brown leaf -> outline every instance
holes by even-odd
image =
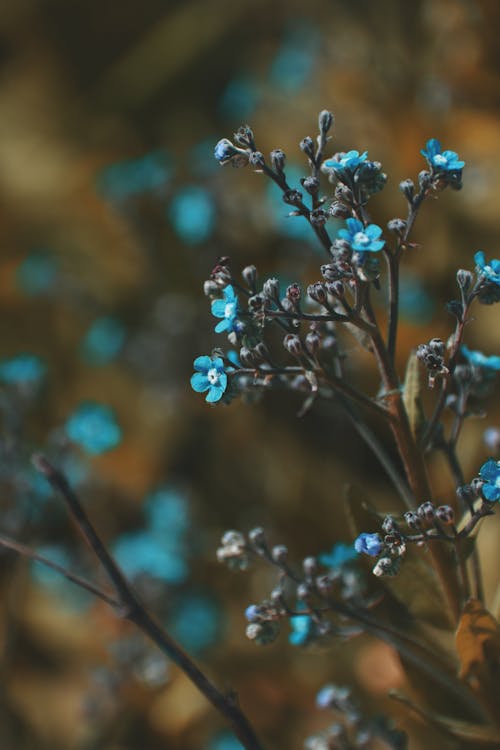
[[[483,606],[477,599],[470,599],[465,605],[456,635],[456,644],[461,666],[460,675],[463,679],[475,678],[486,687],[491,684],[492,688],[498,692],[498,678],[500,674],[500,627],[495,619]]]

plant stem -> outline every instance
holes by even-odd
[[[138,598],[95,530],[77,496],[71,488],[65,476],[44,457],[36,454],[33,458],[34,465],[45,477],[65,502],[70,514],[84,538],[91,547],[108,575],[118,596],[119,602],[113,602],[113,606],[118,605],[122,617],[132,622],[144,632],[187,676],[212,705],[223,715],[246,750],[262,750],[262,746],[246,716],[239,706],[235,694],[225,694],[219,691],[188,655],[155,621]],[[80,584],[76,577],[72,577],[73,582]]]

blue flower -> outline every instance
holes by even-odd
[[[308,615],[296,615],[289,618],[289,620],[292,631],[289,635],[289,643],[296,646],[305,645],[309,642],[314,635],[314,624],[312,618]]]
[[[121,442],[122,432],[116,421],[115,415],[112,409],[104,405],[92,402],[83,402],[69,418],[64,426],[69,439],[78,444],[89,453],[95,455],[105,452],[114,448]]]
[[[244,614],[247,621],[251,623],[254,622],[259,622],[261,609],[258,605],[252,604],[247,607]]]
[[[476,265],[476,272],[489,281],[500,286],[500,260],[493,259],[488,263],[487,263],[484,251],[479,251],[475,254],[474,258]]]
[[[9,385],[16,385],[22,387],[37,385],[42,379],[46,372],[46,366],[42,360],[35,355],[25,353],[12,358],[6,359],[0,361],[0,382]]]
[[[16,281],[19,288],[28,295],[40,295],[51,291],[55,284],[57,277],[57,264],[54,258],[48,253],[41,251],[28,255],[20,265],[16,272]]]
[[[361,154],[356,150],[350,150],[349,152],[336,154],[333,158],[324,162],[323,167],[329,170],[332,169],[339,178],[344,177],[348,172],[351,176],[357,168],[367,159],[368,154],[367,150]]]
[[[350,218],[346,220],[347,229],[340,229],[337,236],[341,239],[346,240],[354,251],[361,252],[378,252],[384,247],[385,241],[378,239],[382,233],[382,229],[378,226],[374,224],[370,224],[365,228],[360,220],[354,218]]]
[[[209,741],[208,750],[245,750],[232,732],[225,730],[218,733]]]
[[[221,399],[227,387],[227,375],[224,367],[223,360],[219,357],[212,358],[206,355],[197,357],[194,361],[194,368],[196,371],[191,378],[191,387],[197,392],[203,392],[208,391],[206,401],[210,403],[215,403]]]
[[[354,542],[354,547],[357,552],[366,554],[370,556],[375,557],[379,555],[383,547],[381,538],[378,533],[373,534],[363,533],[358,536]]]
[[[212,300],[211,311],[214,316],[223,319],[215,326],[215,333],[238,331],[241,330],[242,326],[241,322],[237,320],[237,316],[239,307],[237,297],[232,286],[228,284],[223,291],[223,299]]]
[[[469,350],[467,346],[463,345],[461,347],[461,352],[468,361],[473,366],[490,370],[500,371],[500,356],[493,355],[489,356],[484,355],[482,352],[478,351]]]
[[[185,496],[178,491],[170,487],[160,487],[154,491],[147,497],[145,505],[145,516],[149,527],[153,533],[163,537],[167,536],[171,539],[175,539],[186,532],[189,527],[190,523],[188,504]]]
[[[436,172],[455,172],[459,171],[465,166],[465,162],[459,159],[457,153],[449,150],[442,151],[440,142],[436,139],[430,139],[426,144],[426,148],[420,152],[424,156],[432,170]]]
[[[490,458],[487,462],[482,465],[479,472],[480,477],[485,481],[482,487],[482,493],[485,499],[490,502],[500,501],[500,462]]]
[[[220,608],[216,600],[202,593],[188,593],[183,595],[174,603],[173,612],[168,623],[168,630],[180,643],[187,651],[198,654],[217,642],[222,628],[222,617]]]
[[[250,78],[246,76],[239,76],[230,81],[223,93],[218,105],[220,111],[223,116],[229,119],[236,119],[247,121],[252,117],[260,97],[260,92],[258,84]]]
[[[127,576],[134,577],[145,574],[172,584],[184,583],[188,575],[188,566],[184,558],[184,549],[178,542],[165,544],[163,539],[152,534],[150,530],[146,529],[122,535],[116,541],[113,548],[114,555],[119,565]]]
[[[352,544],[337,543],[332,546],[331,552],[319,554],[318,558],[319,562],[323,565],[333,570],[337,569],[357,558],[357,552]]]
[[[165,151],[155,151],[135,159],[131,159],[112,164],[101,170],[97,177],[97,188],[109,200],[123,201],[145,193],[163,190],[173,176],[173,165],[170,157]]]
[[[216,219],[214,201],[209,191],[200,186],[188,185],[180,189],[175,195],[169,208],[169,217],[176,234],[187,244],[196,244],[207,240],[213,232]]]
[[[84,337],[81,344],[81,351],[84,358],[89,364],[96,365],[104,365],[110,362],[116,357],[123,345],[125,338],[125,330],[123,325],[115,319],[110,317],[103,317],[95,320],[90,327]]]
[[[228,138],[224,138],[219,140],[214,149],[214,158],[222,165],[229,161],[232,158],[242,152],[241,150],[234,146],[232,142]]]

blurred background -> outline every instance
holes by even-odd
[[[322,552],[352,538],[342,510],[343,487],[360,481],[378,507],[389,510],[394,496],[384,474],[339,413],[318,407],[299,421],[294,396],[273,394],[254,407],[238,403],[212,409],[189,386],[193,358],[221,344],[201,288],[218,256],[231,255],[234,272],[255,262],[261,277],[309,283],[318,279],[323,254],[300,219],[290,219],[278,193],[253,171],[221,169],[213,157],[214,143],[250,122],[260,150],[285,149],[294,185],[306,171],[298,143],[306,135],[316,136],[317,112],[326,107],[336,114],[331,151],[357,149],[382,162],[390,181],[371,203],[372,220],[381,225],[406,211],[397,184],[426,166],[419,150],[434,136],[467,162],[462,192],[445,192],[425,205],[412,238],[421,245],[408,254],[403,280],[400,370],[412,346],[451,332],[452,321],[443,304],[455,295],[455,268],[472,268],[476,249],[498,258],[498,190],[500,186],[500,6],[493,0],[350,0],[273,0],[121,0],[5,0],[0,5],[0,404],[3,422],[0,462],[2,531],[103,583],[103,575],[69,524],[60,503],[31,468],[30,454],[40,448],[65,469],[106,540],[158,616],[221,684],[237,688],[243,705],[271,748],[300,748],[305,737],[328,723],[314,707],[314,694],[326,680],[353,685],[368,712],[394,710],[384,695],[389,687],[405,685],[401,667],[389,648],[364,638],[320,652],[290,646],[285,632],[275,645],[262,650],[245,640],[243,608],[266,595],[273,584],[267,570],[235,575],[215,563],[215,550],[224,529],[264,525],[274,543],[288,543],[293,559]],[[185,679],[104,606],[39,568],[2,552],[0,745],[7,750],[237,750],[219,719]],[[486,420],[470,420],[460,444],[466,478],[473,476],[489,452],[481,437],[486,426],[499,425],[499,407]],[[482,307],[466,335],[469,347],[498,355],[498,310]],[[443,742],[398,708],[400,724],[411,729],[414,748]],[[453,496],[449,475],[439,459],[432,468],[436,497],[443,502]],[[498,527],[493,523],[482,533],[482,556],[492,561]]]

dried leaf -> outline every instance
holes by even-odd
[[[411,429],[414,437],[418,440],[423,425],[425,420],[421,398],[421,390],[420,367],[416,351],[412,351],[408,359],[403,392],[403,400],[408,416]]]
[[[483,606],[479,600],[471,599],[465,605],[456,634],[456,645],[461,667],[459,676],[464,679],[474,679],[478,681],[485,687],[498,691],[500,672],[500,627],[495,619]]]

